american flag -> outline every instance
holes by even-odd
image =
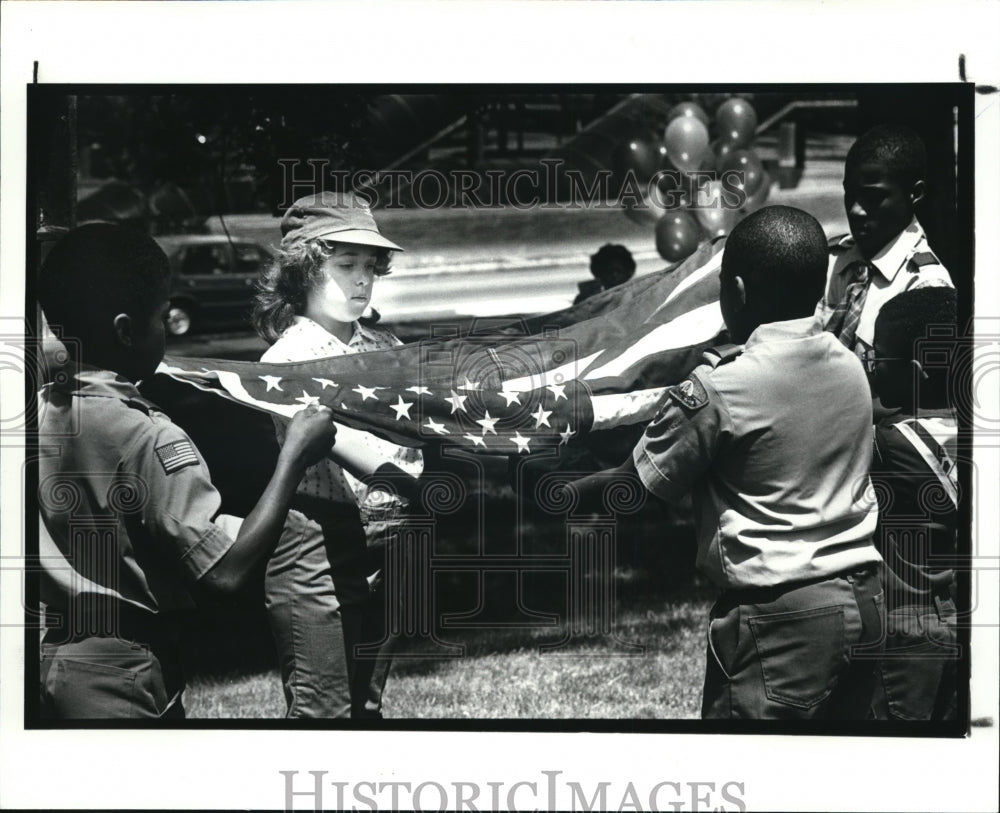
[[[186,440],[180,440],[156,448],[155,452],[165,472],[170,474],[186,466],[199,464],[199,460],[190,442]]]
[[[702,352],[716,342],[723,325],[718,305],[718,273],[721,262],[721,244],[705,245],[677,269],[634,280],[569,310],[533,319],[527,331],[418,342],[385,351],[292,363],[273,364],[167,357],[157,373],[259,410],[287,417],[311,403],[331,407],[337,421],[404,445],[446,443],[489,454],[530,455],[541,449],[561,446],[593,432],[648,420],[655,414],[667,386],[678,383],[698,362]]]

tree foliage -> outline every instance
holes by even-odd
[[[183,93],[137,93],[126,95],[86,95],[78,98],[78,145],[86,159],[82,165],[96,178],[119,178],[147,193],[168,184],[183,188],[203,211],[251,207],[269,207],[281,181],[279,159],[328,161],[330,169],[353,168],[358,163],[360,137],[370,96],[331,88],[293,87],[245,91],[187,88]]]

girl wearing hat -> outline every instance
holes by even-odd
[[[378,717],[390,658],[383,650],[377,658],[355,658],[354,651],[359,644],[379,645],[385,638],[385,598],[368,566],[368,543],[390,532],[399,512],[399,501],[382,491],[372,492],[329,457],[307,470],[293,501],[282,536],[268,564],[265,580],[266,606],[278,650],[288,717]],[[325,192],[297,200],[281,220],[282,240],[275,262],[259,283],[253,315],[254,328],[271,346],[260,359],[266,362],[290,362],[391,348],[401,343],[392,333],[361,318],[369,306],[374,278],[388,274],[391,252],[402,249],[381,235],[366,202],[352,194]],[[420,452],[392,444],[367,434],[339,427],[337,459],[359,447],[362,454],[387,460],[416,476],[422,468]],[[285,423],[275,421],[280,441]]]

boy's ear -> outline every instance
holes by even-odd
[[[737,296],[737,300],[741,308],[745,307],[747,300],[745,283],[741,276],[737,275],[733,279],[734,290]]]
[[[113,323],[116,339],[119,345],[128,348],[132,347],[134,340],[134,333],[131,318],[127,313],[121,313],[114,317]]]
[[[925,182],[922,180],[917,180],[911,188],[909,198],[910,196],[911,205],[915,205],[921,201],[925,197],[926,191]]]

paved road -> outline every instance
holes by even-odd
[[[408,249],[394,258],[392,274],[376,281],[373,303],[388,324],[399,325],[413,338],[423,332],[416,325],[460,321],[470,318],[547,313],[570,305],[577,292],[577,283],[589,278],[589,255],[605,242],[620,242],[630,249],[637,262],[637,274],[652,273],[666,266],[655,250],[653,226],[634,223],[616,209],[558,210],[444,210],[419,212],[381,211],[377,214],[382,232]],[[800,207],[816,216],[829,236],[847,231],[840,188],[842,164],[832,161],[812,162],[795,190],[772,189],[768,203]],[[248,333],[198,336],[170,345],[169,352],[185,355],[257,358],[266,345]],[[250,236],[265,243],[276,244],[279,238],[276,220],[268,216],[228,216],[225,222],[231,233]]]
[[[653,227],[634,224],[617,211],[574,213],[587,221],[587,233],[560,237],[558,229],[567,212],[525,212],[538,222],[539,240],[532,243],[485,244],[476,249],[412,259],[402,257],[394,263],[393,274],[377,281],[373,303],[388,321],[415,321],[447,318],[458,315],[492,316],[516,313],[545,313],[569,306],[577,292],[577,283],[589,278],[589,255],[605,242],[620,242],[630,249],[637,262],[637,274],[654,273],[667,265],[655,250]],[[847,231],[839,185],[821,189],[773,190],[769,203],[797,206],[813,213],[830,235]]]

